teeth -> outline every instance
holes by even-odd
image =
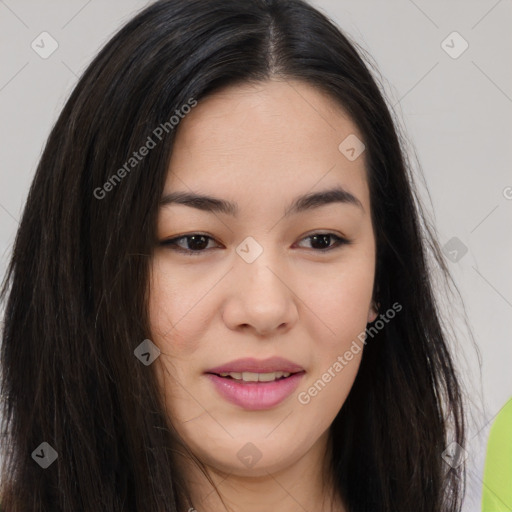
[[[236,380],[242,380],[246,382],[268,382],[276,380],[282,377],[286,378],[286,377],[290,376],[290,372],[277,371],[279,372],[263,373],[244,372],[242,373],[233,372],[225,373],[220,373],[220,376],[225,377],[229,376]]]

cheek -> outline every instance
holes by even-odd
[[[308,414],[316,418],[320,428],[328,428],[343,405],[351,389],[358,372],[364,347],[361,335],[366,330],[368,310],[373,286],[373,274],[371,268],[363,266],[358,269],[347,266],[347,271],[342,270],[329,280],[319,279],[307,283],[308,303],[312,305],[315,315],[307,315],[313,319],[309,329],[313,349],[311,371],[307,379],[298,391],[297,400]]]
[[[161,390],[165,408],[175,420],[175,426],[179,427],[180,423],[201,414],[202,410],[183,389],[187,387],[188,371],[197,351],[200,347],[200,342],[207,320],[201,312],[201,298],[205,292],[202,285],[182,272],[171,271],[166,268],[165,257],[155,258],[150,270],[149,312],[152,341],[160,348],[161,354],[154,363],[154,368]]]
[[[156,258],[150,272],[149,312],[151,331],[154,341],[161,351],[178,358],[193,354],[197,350],[202,331],[207,324],[201,299],[203,298],[209,285],[188,277],[186,272],[178,273],[167,269],[165,263]]]
[[[334,345],[338,348],[345,342],[350,343],[351,339],[365,329],[372,294],[374,275],[372,265],[368,265],[364,264],[350,265],[346,264],[333,271],[333,269],[326,270],[325,274],[317,273],[314,279],[309,279],[303,283],[303,290],[302,295],[307,298],[305,302],[315,314],[313,318],[317,324],[317,334],[323,333],[318,339],[325,340],[326,345]]]

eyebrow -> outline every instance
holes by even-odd
[[[340,186],[334,188],[318,192],[302,195],[294,199],[292,203],[285,209],[285,217],[314,209],[328,204],[337,203],[352,205],[359,208],[364,212],[364,207],[358,198],[342,187]],[[210,196],[186,192],[171,192],[163,196],[160,201],[160,208],[172,204],[180,204],[208,212],[216,213],[222,213],[236,217],[239,212],[238,204],[230,201]]]

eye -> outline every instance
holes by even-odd
[[[169,246],[173,250],[195,256],[205,251],[208,245],[209,240],[214,240],[212,237],[198,233],[192,234],[161,241],[160,246]],[[184,241],[185,247],[179,244]]]
[[[160,241],[160,246],[170,246],[171,249],[191,256],[199,255],[214,247],[208,247],[210,241],[215,241],[211,236],[199,233],[186,235],[166,240]],[[332,233],[315,233],[301,239],[311,241],[311,248],[317,252],[326,252],[341,246],[351,244],[352,241]]]
[[[352,241],[345,238],[339,236],[333,233],[315,233],[302,239],[303,240],[311,240],[312,248],[316,250],[316,252],[325,252],[334,249],[343,245],[348,245],[352,243]],[[334,245],[330,244],[334,241]]]

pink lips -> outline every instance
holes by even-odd
[[[217,390],[227,401],[248,410],[265,410],[276,406],[293,393],[298,386],[305,372],[301,366],[285,359],[276,357],[264,360],[259,360],[251,358],[241,359],[207,370],[206,374]],[[241,373],[245,372],[260,373],[269,373],[278,371],[290,373],[292,374],[288,377],[269,382],[246,382],[228,377],[222,377],[217,374],[234,372]]]

